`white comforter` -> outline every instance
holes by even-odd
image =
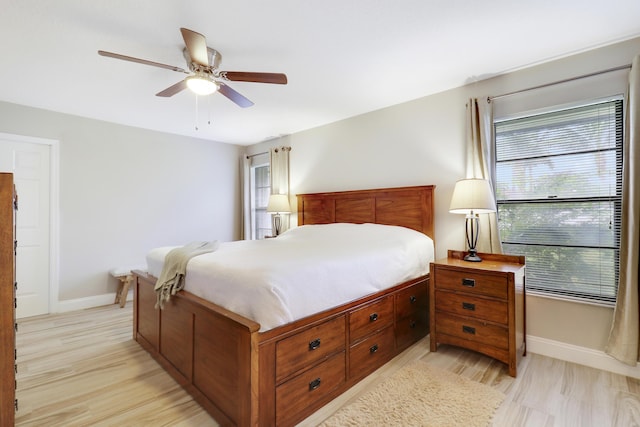
[[[427,274],[434,255],[433,241],[422,233],[402,227],[368,224],[339,224],[307,225],[291,229],[273,239],[221,243],[217,251],[198,256],[190,260],[185,278],[185,290],[258,322],[264,331],[339,305],[417,277]],[[150,251],[146,257],[149,273],[159,278],[165,254],[174,247],[162,247]]]

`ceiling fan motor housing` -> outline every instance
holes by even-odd
[[[186,62],[189,69],[193,72],[197,72],[201,71],[210,73],[215,75],[215,71],[219,68],[222,58],[222,55],[216,50],[212,48],[208,47],[207,48],[209,63],[207,66],[193,62],[186,47],[183,50],[183,56]]]

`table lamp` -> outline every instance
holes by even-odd
[[[290,213],[291,211],[288,195],[282,194],[272,194],[269,198],[266,211],[274,214],[274,221],[276,237],[280,234],[281,223],[281,219],[280,214],[285,213]]]
[[[466,238],[469,249],[467,254],[464,258],[465,261],[476,262],[480,262],[481,258],[477,254],[476,248],[479,234],[479,213],[487,213],[496,211],[492,188],[488,180],[472,178],[457,181],[455,185],[449,211],[453,213],[466,215],[465,228],[466,226]]]

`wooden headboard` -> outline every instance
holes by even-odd
[[[352,223],[372,223],[403,226],[422,232],[434,240],[434,205],[433,192],[436,186],[418,186],[350,191],[304,194],[297,195],[298,213],[298,225],[335,223],[339,222]]]

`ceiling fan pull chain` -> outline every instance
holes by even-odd
[[[207,102],[208,116],[208,120],[207,124],[210,125],[211,125],[211,108],[210,103],[211,95],[207,96]]]

